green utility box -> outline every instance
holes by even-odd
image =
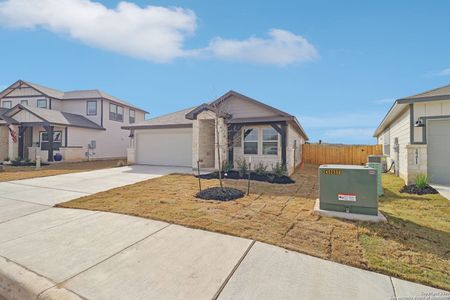
[[[320,209],[342,212],[371,215],[378,215],[377,175],[376,169],[363,166],[345,165],[322,165],[319,167],[320,189]]]
[[[381,163],[369,162],[365,165],[368,167],[375,169],[377,172],[377,190],[378,196],[382,196],[383,195],[382,178],[382,165]]]

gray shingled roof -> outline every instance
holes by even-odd
[[[23,81],[24,83],[45,94],[52,98],[63,100],[95,99],[102,98],[107,99],[120,104],[131,107],[135,109],[140,110],[146,112],[146,111],[131,104],[125,101],[111,95],[107,93],[96,89],[94,90],[79,90],[69,91],[65,92],[50,88],[34,83],[29,82],[27,81]]]
[[[450,96],[450,84],[448,85],[430,90],[414,95],[402,98],[403,99],[412,99],[433,97],[440,96]]]
[[[121,127],[125,129],[138,128],[147,128],[170,127],[186,127],[190,125],[192,126],[193,121],[188,119],[185,117],[188,112],[192,111],[195,107],[184,109],[176,112],[164,115],[157,117],[141,122],[136,123],[132,125]]]
[[[37,116],[45,122],[56,125],[60,125],[93,129],[104,130],[104,128],[83,116],[75,114],[51,110],[28,106],[17,105],[2,116],[3,117],[8,117],[13,120],[15,114],[20,110],[26,110]]]

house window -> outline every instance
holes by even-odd
[[[135,110],[131,110],[130,108],[129,113],[129,122],[130,124],[135,123]]]
[[[3,101],[2,103],[2,107],[5,108],[10,109],[12,106],[12,101]]]
[[[258,131],[257,129],[249,128],[250,129],[245,129],[244,134],[244,154],[249,155],[257,155],[258,153]]]
[[[117,105],[112,103],[110,103],[110,120],[123,122],[123,114],[124,110],[123,107]]]
[[[40,141],[40,146],[41,150],[49,150],[49,145],[48,132],[44,131],[41,131],[40,134],[40,138],[39,143]],[[62,131],[54,131],[53,134],[53,150],[59,150],[60,147],[62,142]]]
[[[384,133],[383,138],[383,151],[384,155],[389,156],[390,156],[390,129],[389,129]]]
[[[273,128],[263,128],[263,141],[262,145],[263,155],[277,155],[278,153],[278,132]]]
[[[47,107],[47,100],[45,99],[38,99],[37,102],[37,106],[38,108],[42,108],[46,109]]]
[[[90,116],[96,116],[97,114],[97,101],[87,101],[87,115]]]
[[[21,100],[20,103],[21,105],[26,106],[28,105],[28,100]]]

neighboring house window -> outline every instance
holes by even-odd
[[[390,156],[390,129],[389,129],[384,133],[383,138],[383,151],[384,155],[389,156]]]
[[[263,143],[262,145],[263,155],[277,155],[278,153],[278,132],[273,128],[263,128]]]
[[[40,146],[41,150],[49,150],[49,145],[48,132],[44,131],[41,131],[40,134]],[[60,147],[62,142],[62,131],[54,131],[53,134],[53,150],[59,150]]]
[[[46,110],[47,106],[47,100],[45,99],[38,99],[37,102],[37,107],[40,108],[45,108]]]
[[[28,104],[28,100],[21,100],[20,103],[22,105],[27,106]]]
[[[2,107],[5,108],[10,109],[12,106],[12,101],[3,101],[2,103]]]
[[[258,153],[258,130],[256,129],[248,128],[250,129],[245,129],[244,134],[244,154],[257,155]]]
[[[124,111],[123,107],[117,105],[112,103],[110,103],[110,120],[123,122],[123,111]]]
[[[93,116],[97,115],[97,101],[87,101],[87,115],[89,116]]]
[[[130,108],[129,113],[129,122],[130,124],[135,123],[135,110],[131,110]]]

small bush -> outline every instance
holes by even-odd
[[[8,158],[7,156],[4,160],[5,162],[9,162],[10,160],[9,156]]]
[[[287,173],[287,169],[286,164],[285,164],[278,162],[277,162],[273,168],[274,175],[277,177],[281,177],[286,175]]]
[[[240,176],[243,177],[248,174],[249,168],[247,162],[246,163],[245,159],[240,160],[236,161],[237,166],[238,170]]]
[[[254,168],[256,174],[259,175],[267,175],[268,172],[267,171],[268,166],[266,165],[262,162],[258,162],[255,166],[255,170]]]
[[[428,185],[429,178],[428,177],[426,174],[418,174],[415,180],[415,184],[418,189],[423,189],[427,187]]]
[[[232,163],[227,161],[223,161],[222,164],[222,171],[226,173],[230,172],[232,170],[233,166],[233,164]]]
[[[21,158],[20,157],[16,157],[14,160],[14,162],[19,163],[21,162]]]
[[[124,161],[120,160],[119,160],[116,165],[116,167],[122,167],[126,165]]]

